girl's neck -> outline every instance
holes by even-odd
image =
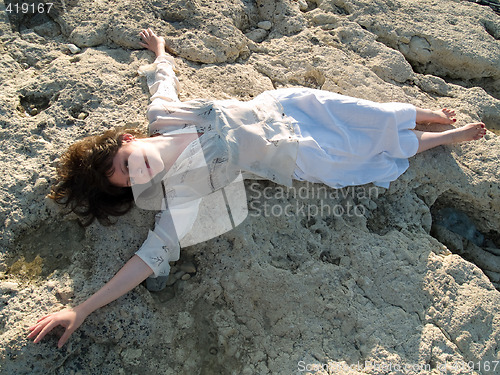
[[[149,147],[155,147],[159,153],[163,162],[166,172],[170,168],[187,146],[200,135],[196,133],[189,133],[185,134],[165,135],[139,139],[140,141],[145,143]]]

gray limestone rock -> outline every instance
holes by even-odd
[[[247,1],[137,0],[114,2],[83,0],[36,26],[27,18],[17,18],[13,29],[5,12],[0,12],[0,62],[1,76],[0,147],[0,339],[2,372],[15,374],[122,374],[134,373],[293,374],[320,364],[344,369],[359,362],[368,364],[349,373],[380,374],[380,366],[420,366],[419,374],[438,374],[448,364],[497,362],[500,342],[500,312],[499,273],[453,252],[451,244],[462,244],[463,250],[478,250],[451,232],[447,246],[431,235],[434,208],[451,207],[466,214],[485,238],[484,249],[492,258],[499,244],[500,212],[500,123],[498,15],[488,7],[464,1],[314,0]],[[78,305],[107,282],[140,247],[153,223],[155,212],[134,209],[110,228],[95,223],[83,230],[47,197],[61,151],[75,140],[121,124],[146,128],[147,85],[136,73],[139,66],[153,62],[153,55],[138,45],[140,28],[150,27],[165,37],[174,52],[181,86],[180,100],[207,98],[248,100],[268,89],[303,85],[376,101],[401,101],[427,108],[455,108],[459,125],[483,120],[490,130],[482,141],[437,148],[411,158],[409,169],[386,190],[369,186],[339,190],[297,182],[292,187],[308,194],[300,199],[269,182],[247,181],[247,200],[254,208],[239,227],[210,241],[181,249],[180,281],[171,276],[164,291],[150,293],[143,285],[90,315],[62,350],[55,349],[60,330],[36,345],[26,338],[27,329],[40,317],[65,307]],[[257,44],[244,36],[264,20],[273,23],[265,39]],[[293,215],[269,215],[261,208],[264,200],[276,210],[293,209]],[[324,215],[307,215],[308,206],[337,208]],[[83,49],[76,56],[66,52],[69,42]],[[345,210],[348,204],[364,208],[358,216]],[[448,366],[448,375],[461,371]]]

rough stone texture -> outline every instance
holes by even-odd
[[[152,55],[137,46],[139,29],[149,26],[165,36],[177,56],[183,99],[204,97],[248,99],[273,87],[302,85],[378,101],[403,101],[430,108],[455,107],[460,125],[480,119],[497,134],[500,129],[500,104],[498,92],[500,73],[499,16],[489,8],[465,1],[260,0],[80,1],[59,15],[15,18],[12,28],[2,7],[0,14],[0,77],[2,105],[0,111],[0,273],[0,352],[2,372],[16,374],[146,374],[292,374],[324,363],[346,374],[397,373],[398,367],[407,374],[442,374],[446,363],[448,374],[465,373],[460,364],[481,361],[481,374],[489,374],[500,357],[500,295],[481,268],[450,251],[457,238],[446,246],[431,236],[434,208],[451,207],[466,213],[493,249],[500,246],[500,140],[492,131],[480,142],[435,149],[412,158],[410,169],[387,190],[371,187],[337,190],[296,182],[297,197],[268,182],[247,182],[250,216],[237,229],[205,243],[182,250],[183,262],[194,266],[188,280],[174,279],[166,290],[152,295],[142,286],[91,315],[62,350],[56,350],[56,333],[37,346],[25,338],[29,326],[42,315],[83,301],[112,276],[140,246],[153,222],[153,213],[135,209],[110,229],[94,224],[83,230],[46,198],[58,156],[73,140],[118,125],[146,127],[147,85],[136,73],[138,66],[152,61]],[[260,43],[244,37],[266,20],[273,25]],[[83,50],[73,55],[66,46],[71,43]],[[323,216],[314,211],[323,207]]]
[[[498,98],[500,94],[498,88],[500,84],[500,49],[498,44],[500,25],[500,19],[492,9],[470,2],[454,2],[452,11],[438,2],[424,0],[419,2],[357,1],[348,2],[340,0],[331,2],[323,1],[320,7],[326,10],[339,7],[349,13],[349,18],[376,35],[379,41],[396,50],[401,52],[413,67],[416,72],[428,74],[461,81],[468,81],[485,85]]]

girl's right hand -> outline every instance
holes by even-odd
[[[66,343],[70,336],[83,322],[88,315],[76,307],[77,308],[70,308],[54,313],[45,316],[38,320],[36,324],[28,328],[32,332],[26,337],[31,338],[36,337],[33,343],[38,343],[42,338],[54,328],[61,324],[66,330],[59,340],[58,344],[58,348],[60,348]]]
[[[29,328],[31,332],[27,338],[32,338],[36,336],[33,343],[38,343],[46,334],[59,325],[63,326],[65,330],[58,343],[59,348],[63,346],[67,341],[72,333],[80,326],[89,314],[101,307],[115,300],[129,291],[153,274],[153,270],[138,256],[134,255],[116,275],[98,291],[81,304],[74,308],[70,308],[45,316],[38,320],[36,324]]]

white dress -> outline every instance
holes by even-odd
[[[372,183],[387,188],[390,182],[398,178],[409,166],[408,158],[416,154],[418,147],[418,139],[411,129],[415,128],[416,112],[414,105],[399,103],[378,103],[346,96],[330,92],[303,88],[288,88],[268,92],[277,99],[284,108],[285,113],[297,120],[301,133],[294,175],[294,179],[323,183],[335,188]]]
[[[398,103],[377,103],[319,90],[304,88],[292,88],[269,91],[249,102],[227,101],[198,101],[180,102],[177,94],[178,82],[174,72],[173,58],[162,56],[141,72],[146,74],[152,98],[148,111],[151,133],[202,132],[202,136],[190,144],[166,174],[163,183],[162,212],[158,214],[154,230],[149,232],[148,237],[136,254],[154,271],[154,277],[169,275],[169,262],[179,259],[180,244],[186,246],[212,238],[234,227],[245,218],[246,199],[242,181],[236,177],[238,167],[255,175],[290,186],[293,179],[324,183],[334,188],[371,183],[386,187],[409,167],[408,159],[418,151],[418,139],[411,130],[415,127],[416,111],[413,105]],[[236,183],[226,188],[222,186],[234,179]],[[228,215],[230,205],[234,213]]]

